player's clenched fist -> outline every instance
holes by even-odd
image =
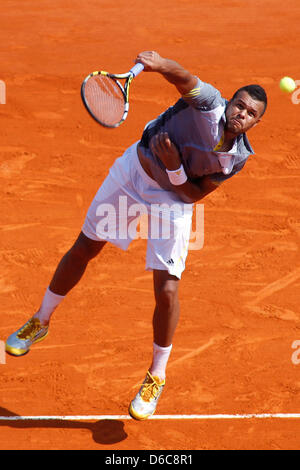
[[[147,71],[158,72],[162,71],[165,59],[158,54],[157,52],[153,51],[146,51],[138,54],[135,61],[137,63],[142,63],[144,66],[144,71]]]
[[[180,155],[178,150],[176,146],[172,143],[167,132],[163,132],[159,133],[152,138],[150,142],[150,148],[153,154],[155,154],[163,163],[167,169],[172,170],[176,170],[180,167],[181,163]]]

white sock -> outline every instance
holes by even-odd
[[[165,380],[167,363],[171,352],[172,347],[172,343],[170,346],[166,347],[162,347],[157,345],[158,344],[153,343],[153,355],[152,364],[150,368],[150,373],[154,376],[158,376],[161,380]]]
[[[48,324],[51,316],[54,311],[64,298],[66,296],[63,296],[53,293],[48,287],[45,294],[40,308],[36,314],[34,316],[38,318],[43,325]]]

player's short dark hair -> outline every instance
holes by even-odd
[[[238,89],[234,94],[231,100],[231,101],[236,98],[236,97],[240,92],[245,91],[254,99],[258,101],[260,101],[264,103],[264,108],[262,114],[263,115],[264,114],[267,107],[267,96],[265,90],[259,85],[255,84],[251,84],[251,85],[244,86]]]

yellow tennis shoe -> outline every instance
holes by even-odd
[[[145,379],[139,391],[135,397],[132,401],[129,408],[129,412],[131,416],[135,419],[140,420],[144,420],[153,415],[155,411],[157,406],[158,400],[162,392],[165,385],[165,380],[161,381],[155,376],[153,377],[149,371],[148,371]]]
[[[16,356],[20,356],[26,354],[29,350],[32,344],[43,340],[47,336],[48,332],[48,325],[41,325],[40,320],[33,317],[24,324],[21,328],[11,335],[9,337],[6,342],[5,348],[8,353]]]

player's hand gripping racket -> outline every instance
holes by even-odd
[[[113,74],[103,71],[94,72],[87,76],[83,82],[81,88],[81,97],[86,108],[93,118],[100,124],[106,127],[113,128],[118,127],[127,117],[129,109],[129,88],[132,81],[144,68],[144,64],[138,63],[133,66],[129,72],[122,74]],[[124,86],[118,81],[125,78]]]

